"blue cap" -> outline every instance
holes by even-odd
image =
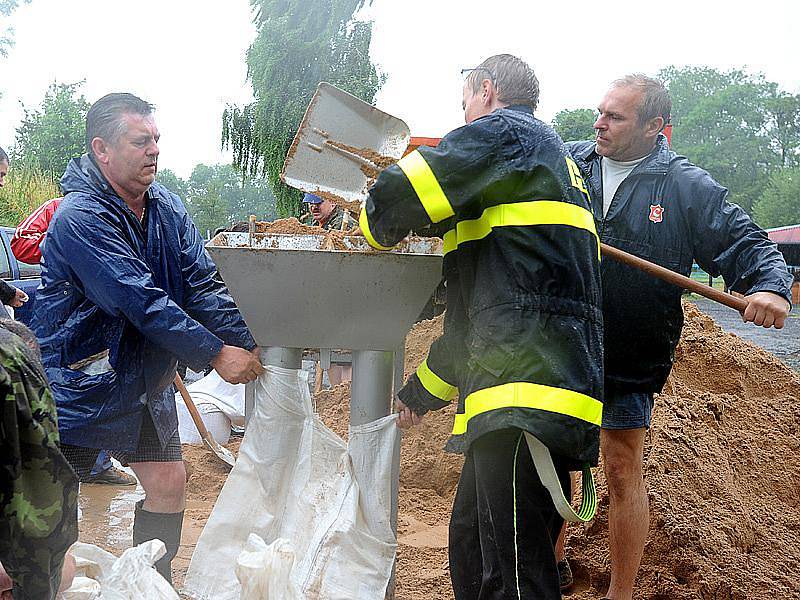
[[[323,199],[318,196],[310,193],[306,193],[303,199],[303,202],[311,204],[317,204],[322,203]]]

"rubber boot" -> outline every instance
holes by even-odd
[[[166,545],[166,554],[155,563],[155,569],[172,585],[171,570],[171,561],[176,555],[179,549],[184,513],[156,513],[143,510],[144,499],[136,502],[133,529],[133,544],[136,546],[153,539],[160,539]]]

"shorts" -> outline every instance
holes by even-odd
[[[138,446],[135,451],[110,451],[111,456],[118,460],[124,466],[132,463],[145,462],[174,462],[182,460],[180,437],[177,430],[168,441],[166,446],[162,447],[149,411],[144,411]],[[62,453],[80,478],[85,478],[89,475],[101,450],[97,449],[61,444]]]
[[[652,413],[654,405],[654,394],[644,392],[626,392],[606,389],[602,415],[602,428],[620,430],[629,429],[650,428]]]

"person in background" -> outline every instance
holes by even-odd
[[[74,572],[74,561],[67,551],[78,537],[77,516],[78,481],[60,449],[55,404],[41,365],[36,337],[21,323],[8,319],[0,319],[0,457],[0,600],[53,600],[57,594],[70,586]]]
[[[197,371],[209,364],[229,383],[251,382],[263,372],[255,343],[223,283],[215,278],[216,269],[181,199],[156,182],[159,133],[150,104],[131,94],[115,93],[104,96],[91,106],[86,117],[87,153],[69,163],[60,185],[66,196],[53,216],[42,251],[44,266],[33,325],[42,348],[43,363],[57,403],[62,450],[80,476],[92,468],[100,448],[109,448],[116,459],[132,468],[146,493],[134,508],[133,541],[135,545],[156,538],[165,542],[167,553],[155,564],[159,572],[171,582],[171,562],[179,549],[185,502],[186,471],[182,459],[173,386],[178,358]]]
[[[782,328],[790,308],[791,276],[777,247],[741,208],[727,201],[728,191],[704,171],[670,149],[662,130],[669,120],[671,109],[670,93],[661,82],[639,73],[614,81],[599,105],[595,141],[573,142],[567,145],[589,188],[594,215],[601,241],[687,276],[694,262],[714,277],[722,275],[729,288],[744,295],[748,303],[742,320],[767,328]],[[609,534],[611,577],[606,599],[631,600],[649,526],[649,504],[642,471],[645,432],[650,425],[655,394],[660,392],[670,372],[683,323],[680,288],[613,260],[602,260],[605,372],[601,448],[609,495]]]
[[[307,205],[315,224],[326,230],[341,230],[345,214],[342,208],[337,205],[334,201],[327,197],[323,198],[314,194],[306,193],[302,201]],[[351,224],[355,227],[355,221]]]
[[[4,307],[8,306],[13,308],[17,308],[28,301],[28,296],[24,291],[17,288],[0,279],[0,317],[11,316],[13,315]],[[5,184],[5,179],[8,173],[10,160],[4,149],[0,147],[0,188],[3,188]]]

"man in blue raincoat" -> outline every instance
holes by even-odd
[[[43,362],[57,403],[62,450],[80,476],[94,464],[98,449],[107,448],[124,464],[130,464],[147,494],[136,506],[133,531],[134,545],[157,537],[166,543],[167,553],[155,566],[169,580],[170,564],[179,547],[184,505],[186,473],[182,460],[175,403],[171,386],[179,359],[198,371],[210,363],[225,380],[237,384],[253,380],[262,372],[255,343],[204,248],[203,241],[180,199],[156,181],[159,133],[152,114],[154,106],[130,94],[109,94],[93,104],[87,115],[87,154],[71,161],[60,183],[65,197],[51,223],[43,255],[43,272],[33,324],[41,345]]]

